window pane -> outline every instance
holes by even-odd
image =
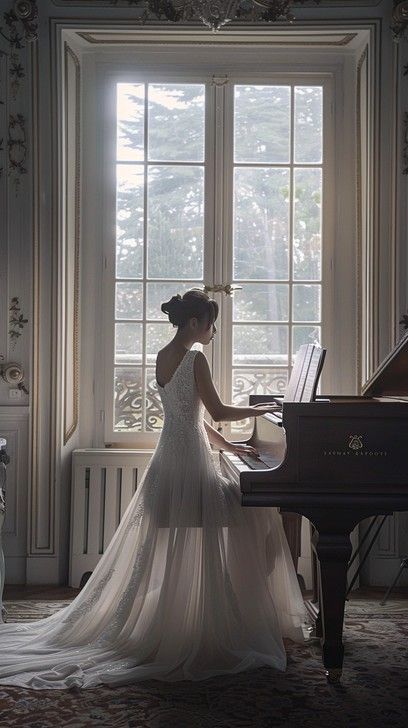
[[[155,363],[158,350],[164,347],[172,339],[176,332],[176,329],[169,323],[162,323],[152,324],[146,324],[146,363],[151,365]]]
[[[295,88],[295,163],[321,163],[322,159],[322,128],[323,116],[322,111],[323,91],[322,87],[311,87],[301,86]]]
[[[141,431],[142,427],[142,372],[140,368],[115,368],[114,396],[114,431]]]
[[[288,363],[288,328],[285,326],[263,325],[235,325],[233,328],[233,364],[248,365],[284,365]]]
[[[157,385],[155,377],[155,368],[147,368],[146,371],[146,423],[145,427],[146,431],[160,431],[162,428],[164,419],[163,415],[161,399],[157,389]]]
[[[235,168],[234,189],[234,279],[288,279],[288,257],[289,173],[288,169],[261,169]]]
[[[163,313],[161,310],[161,304],[169,300],[174,295],[178,293],[182,296],[186,291],[195,288],[199,288],[199,290],[203,290],[204,286],[201,282],[193,281],[191,282],[147,283],[147,319],[153,319],[168,320],[167,314]]]
[[[264,395],[283,394],[287,386],[288,376],[287,369],[274,369],[270,368],[260,369],[233,369],[232,394],[232,402],[234,406],[248,406],[250,394]],[[242,434],[252,432],[254,421],[252,417],[231,423],[231,433]]]
[[[142,277],[143,271],[143,244],[144,196],[143,192],[144,178],[143,167],[139,165],[117,165],[117,217],[116,240],[116,277]]]
[[[295,208],[294,223],[293,275],[295,279],[314,280],[319,280],[321,276],[321,215],[322,193],[322,177],[320,169],[295,169],[295,173],[294,210]]]
[[[121,319],[142,319],[143,307],[142,301],[143,295],[143,289],[142,284],[123,282],[116,283],[116,318]]]
[[[287,284],[260,284],[244,284],[243,289],[234,293],[233,304],[233,321],[240,321],[263,320],[280,321],[287,321],[289,313],[289,289]]]
[[[144,84],[133,84],[119,83],[117,86],[117,159],[121,161],[142,161],[144,158]]]
[[[149,159],[155,161],[190,161],[201,162],[204,158],[204,124],[205,90],[204,85],[190,84],[150,84],[148,92],[149,104]]]
[[[321,290],[319,285],[293,285],[293,321],[312,321],[316,322],[320,320],[320,296]]]
[[[249,395],[254,394],[258,395],[277,394],[284,394],[287,385],[288,377],[287,369],[273,369],[269,368],[261,369],[243,369],[233,369],[232,400],[236,406],[244,406],[249,404]]]
[[[301,345],[306,344],[320,344],[320,327],[316,326],[293,326],[292,337],[292,354],[294,358],[297,352]]]
[[[202,167],[179,166],[150,167],[149,174],[148,207],[148,276],[158,278],[203,278],[204,171]]]
[[[290,86],[243,86],[235,85],[235,107],[234,120],[235,138],[234,149],[236,162],[275,163],[288,163],[290,154]]]
[[[142,363],[142,324],[124,323],[118,323],[115,327],[116,331],[115,362],[119,364],[123,362],[138,364]]]

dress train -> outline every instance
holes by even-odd
[[[304,642],[307,617],[280,515],[275,508],[242,508],[239,486],[225,478],[215,464],[203,421],[204,408],[195,385],[193,367],[196,350],[189,350],[169,382],[159,389],[163,404],[165,420],[155,452],[113,538],[87,583],[70,605],[49,617],[32,622],[0,624],[0,683],[35,689],[89,688],[100,684],[121,685],[151,678],[168,681],[205,679],[214,675],[234,673],[264,665],[283,671],[287,665],[283,637]]]

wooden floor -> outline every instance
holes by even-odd
[[[36,586],[32,585],[6,585],[4,589],[3,600],[21,600],[25,599],[32,600],[57,600],[74,599],[80,590],[68,587],[69,586],[40,585]],[[385,587],[361,587],[353,591],[352,596],[353,599],[376,599],[380,600],[386,591]],[[390,595],[390,599],[408,599],[408,586],[401,588],[395,588]],[[308,591],[304,596],[309,596]]]

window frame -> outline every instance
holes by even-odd
[[[113,324],[115,279],[114,272],[115,251],[112,218],[108,211],[115,211],[115,187],[112,183],[111,172],[116,166],[116,144],[115,135],[110,133],[117,121],[112,114],[112,98],[106,89],[110,87],[110,94],[114,93],[118,82],[145,82],[147,77],[150,82],[211,83],[208,72],[192,68],[187,75],[183,67],[166,74],[156,68],[152,71],[140,67],[120,69],[116,66],[105,62],[100,65],[97,86],[100,107],[103,111],[100,129],[103,153],[100,162],[100,180],[102,208],[100,217],[103,254],[102,288],[103,292],[103,317],[102,332],[108,331],[109,321]],[[228,73],[230,83],[264,83],[306,85],[322,85],[324,90],[323,153],[327,157],[323,183],[326,187],[326,198],[322,213],[322,240],[326,241],[322,248],[322,280],[326,277],[327,285],[322,287],[322,332],[326,329],[324,344],[330,349],[333,337],[327,320],[333,317],[333,284],[334,201],[335,176],[334,169],[334,144],[335,138],[334,105],[336,80],[333,70],[319,70],[301,71],[294,69],[276,70],[275,63],[271,60],[271,67],[266,71],[254,73]],[[204,251],[211,249],[212,255],[204,255],[204,282],[215,283],[214,274],[217,270],[227,270],[232,258],[232,242],[229,251],[227,243],[231,238],[232,216],[227,204],[221,214],[215,215],[214,206],[215,193],[206,200]],[[103,423],[104,441],[107,446],[154,448],[161,432],[115,432],[109,415],[113,410],[113,357],[112,337],[105,335],[103,349],[104,363],[102,376],[104,383],[104,408],[97,410]],[[232,328],[225,333],[225,322],[232,320],[232,300],[228,297],[216,294],[220,307],[220,318],[224,323],[224,339],[218,346],[211,344],[205,352],[212,368],[215,383],[225,401],[230,401],[229,395],[232,371],[228,372],[226,352],[231,351]],[[211,141],[219,145],[223,136],[217,124],[217,99],[215,93],[212,98],[207,97],[206,120],[206,135],[209,142],[205,149],[207,188],[211,188],[211,179],[215,187],[217,177],[217,160],[208,161],[209,149]],[[222,180],[223,193],[228,195],[228,190],[231,180]],[[221,239],[221,251],[214,243]],[[232,142],[228,153],[228,147],[223,153],[232,154]],[[228,436],[230,428],[227,424],[224,434]],[[94,375],[100,378],[101,370]],[[144,315],[146,303],[144,299],[143,310]],[[209,234],[213,241],[208,243]],[[106,142],[110,137],[111,145]]]

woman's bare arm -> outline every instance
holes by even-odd
[[[214,428],[204,419],[204,425],[207,432],[208,438],[210,443],[219,449],[225,449],[227,442],[223,435]]]
[[[209,442],[216,447],[216,449],[235,453],[239,455],[242,453],[254,455],[258,455],[258,450],[254,447],[243,442],[232,442],[226,439],[214,428],[207,422],[204,419],[204,425],[208,435]]]
[[[226,405],[222,402],[214,385],[208,363],[204,354],[200,351],[195,355],[194,368],[195,380],[199,394],[206,408],[213,420],[217,422],[222,421],[235,421],[264,414],[272,411],[276,409],[276,405],[261,407],[243,407]]]

